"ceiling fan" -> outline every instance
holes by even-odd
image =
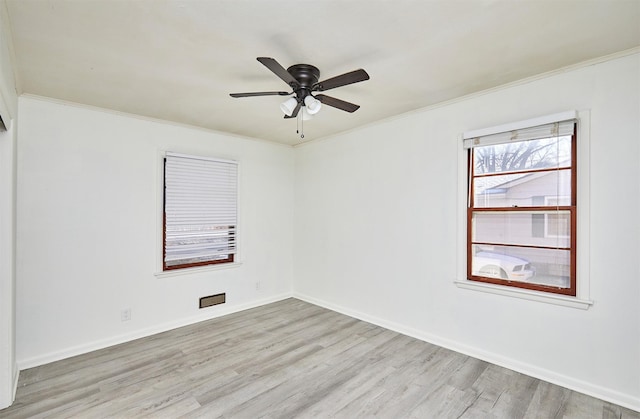
[[[321,103],[351,113],[357,110],[361,106],[322,94],[313,95],[312,92],[321,92],[350,84],[368,80],[369,76],[365,70],[359,69],[321,81],[319,81],[320,72],[317,67],[307,64],[295,64],[285,70],[274,58],[266,57],[260,57],[256,59],[291,87],[292,92],[281,91],[238,93],[231,93],[230,96],[235,98],[274,95],[287,96],[296,94],[280,105],[281,109],[285,114],[284,118],[295,118],[304,105],[306,114],[312,115],[320,111]]]

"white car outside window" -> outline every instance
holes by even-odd
[[[473,258],[472,265],[472,274],[479,276],[525,282],[535,276],[535,268],[531,266],[530,261],[513,256],[503,254],[481,251],[476,254]]]

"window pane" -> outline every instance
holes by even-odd
[[[544,206],[571,205],[571,173],[570,169],[547,172],[538,172],[522,174],[509,174],[474,178],[474,208],[498,207],[524,207],[546,205]]]
[[[219,226],[175,226],[166,230],[166,246],[165,259],[168,265],[199,263],[209,261],[227,259],[229,255],[234,253],[235,242],[233,232],[234,226],[223,227]]]
[[[570,288],[570,254],[569,250],[539,249],[535,248],[477,245],[472,245],[472,275],[501,279],[525,283],[545,285],[561,288]]]
[[[570,211],[564,210],[562,211],[537,211],[515,212],[507,211],[485,212],[473,212],[472,217],[472,242],[534,246],[570,248],[570,224],[571,215]],[[540,229],[537,224],[543,222],[546,228]],[[537,234],[540,230],[544,231],[542,235]]]
[[[188,258],[172,261],[166,261],[166,266],[169,267],[187,265],[196,264],[200,264],[208,262],[220,261],[224,260],[225,261],[233,261],[230,259],[231,255],[227,254],[223,255],[204,257],[198,257]]]
[[[564,238],[568,239],[570,235],[570,217],[567,215],[556,213],[546,214],[546,233],[547,237],[555,237]]]
[[[475,173],[477,175],[492,173],[504,173],[516,171],[561,167],[567,167],[571,165],[571,136],[541,139],[540,140],[522,141],[510,143],[479,147],[473,149]]]

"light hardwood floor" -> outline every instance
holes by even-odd
[[[283,301],[189,326],[64,360],[22,371],[14,405],[0,412],[1,418],[66,417],[97,418],[109,417],[206,418],[368,418],[640,418],[636,412],[578,393],[294,299]]]

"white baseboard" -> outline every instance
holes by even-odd
[[[17,362],[19,370],[23,370],[79,355],[152,335],[185,326],[253,308],[279,301],[292,297],[291,292],[272,296],[262,299],[240,304],[228,306],[222,306],[217,310],[213,312],[208,311],[196,316],[181,319],[171,322],[161,324],[104,339],[94,341],[38,356],[20,360]]]
[[[293,297],[367,322],[433,344],[503,367],[519,372],[544,381],[554,384],[594,397],[640,412],[640,398],[554,372],[531,364],[525,363],[490,352],[431,334],[396,323],[305,295],[294,291]]]

